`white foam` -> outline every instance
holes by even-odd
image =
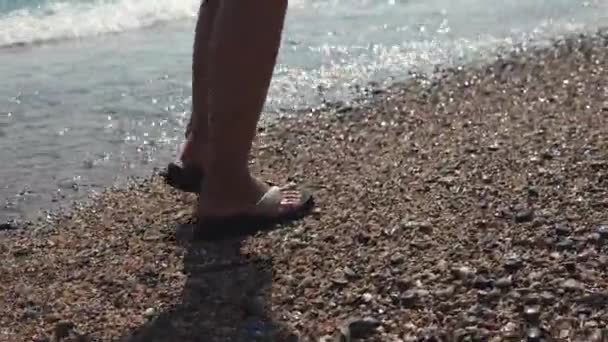
[[[201,0],[98,0],[86,3],[62,2],[53,2],[39,9],[29,10],[24,9],[12,12],[0,17],[0,46],[35,43],[64,39],[70,39],[103,34],[120,32],[149,26],[166,21],[193,18],[197,13]]]

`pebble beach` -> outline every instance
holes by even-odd
[[[182,227],[191,222],[196,197],[167,187],[160,176],[137,178],[24,227],[5,227],[0,233],[0,341],[545,341],[608,341],[608,142],[608,34],[601,32],[562,39],[547,47],[517,51],[486,64],[442,70],[434,78],[419,77],[374,93],[356,106],[333,106],[293,116],[259,130],[252,166],[263,179],[279,183],[293,181],[314,190],[317,205],[314,214],[290,226],[244,238],[212,242],[194,241]]]

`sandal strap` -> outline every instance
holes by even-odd
[[[272,186],[259,200],[256,204],[255,210],[254,210],[256,214],[261,214],[274,215],[279,207],[283,198],[282,193],[282,188],[276,186]]]

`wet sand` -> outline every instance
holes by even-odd
[[[518,53],[490,64],[445,71],[439,79],[420,79],[386,90],[360,106],[297,116],[262,130],[255,148],[255,169],[265,179],[280,183],[291,180],[315,189],[318,210],[311,216],[291,226],[244,239],[212,243],[189,240],[177,226],[189,222],[195,197],[169,189],[159,177],[133,180],[128,186],[108,189],[92,201],[22,229],[0,232],[0,301],[0,341],[46,341],[69,334],[72,341],[289,341],[304,340],[349,341],[349,335],[368,341],[536,341],[599,341],[608,337],[603,329],[608,322],[608,71],[608,34],[572,38],[548,48]]]

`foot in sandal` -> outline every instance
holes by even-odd
[[[313,195],[304,189],[298,189],[293,183],[281,187],[267,184],[254,178],[250,177],[242,184],[222,189],[223,188],[204,182],[199,199],[197,236],[202,237],[210,237],[244,235],[267,229],[275,225],[285,223],[302,218],[308,214],[314,205]]]

